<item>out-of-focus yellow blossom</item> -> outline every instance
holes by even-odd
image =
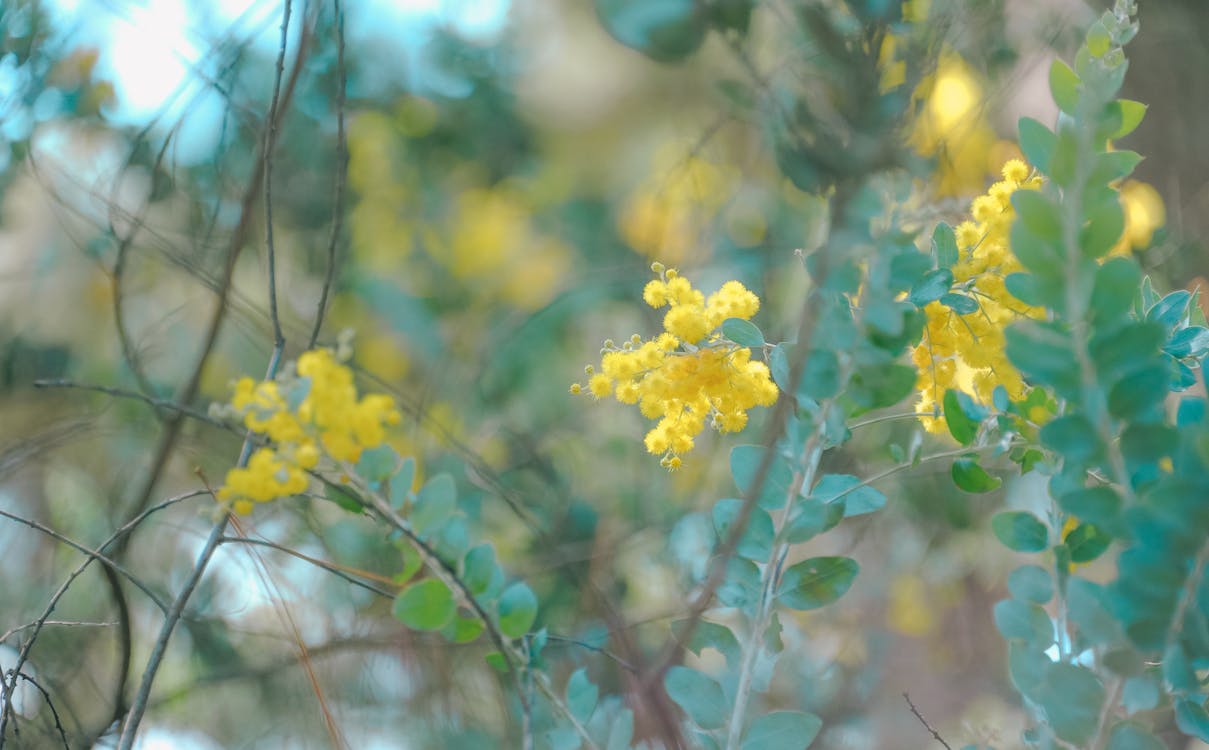
[[[1021,375],[1006,357],[1004,332],[1007,325],[1021,317],[1040,317],[1044,311],[1026,305],[1008,293],[1004,280],[1009,274],[1025,270],[1009,247],[1009,230],[1015,214],[1010,202],[1011,195],[1018,189],[1039,189],[1040,181],[1021,160],[1010,160],[1002,169],[1003,180],[992,185],[986,194],[975,199],[970,210],[974,220],[964,222],[955,229],[959,257],[952,269],[955,284],[980,306],[973,312],[962,316],[936,300],[925,307],[927,322],[921,342],[912,352],[912,359],[918,370],[917,387],[921,393],[917,408],[920,413],[934,413],[947,389],[963,390],[981,403],[990,404],[995,387],[1002,385],[1012,400],[1023,398],[1025,385]],[[920,419],[928,431],[940,433],[946,429],[943,418],[927,416]]]
[[[550,302],[571,269],[571,248],[535,227],[532,195],[541,187],[527,188],[522,182],[483,186],[485,178],[473,164],[450,173],[439,193],[454,196],[448,204],[435,207],[422,196],[434,193],[406,158],[407,139],[427,135],[438,125],[439,113],[431,102],[411,97],[400,103],[392,117],[381,113],[361,113],[349,124],[349,184],[359,197],[349,216],[353,250],[365,266],[403,280],[411,294],[430,297],[436,285],[452,277],[478,300],[496,307],[500,302],[531,311]]]
[[[896,631],[908,636],[917,637],[925,636],[933,632],[937,627],[936,607],[929,599],[929,593],[924,582],[917,574],[899,574],[892,582],[889,591],[888,609],[886,615],[888,625]]]
[[[1155,230],[1164,225],[1166,219],[1164,202],[1155,188],[1150,184],[1135,180],[1127,180],[1120,186],[1120,197],[1125,217],[1125,227],[1121,238],[1108,254],[1110,256],[1127,255],[1134,250],[1146,248],[1150,245]]]
[[[995,135],[986,118],[983,103],[983,85],[960,56],[953,53],[941,55],[936,71],[921,82],[915,96],[923,98],[923,107],[912,127],[909,142],[921,155],[938,159],[937,190],[940,195],[970,194],[982,185],[987,171],[986,155],[996,141]]]
[[[702,246],[701,238],[715,220],[718,210],[727,200],[733,180],[722,168],[696,156],[683,157],[683,149],[669,149],[657,155],[653,172],[632,194],[623,207],[618,219],[618,227],[622,236],[629,245],[648,258],[661,257],[678,264]]]
[[[359,399],[351,370],[326,349],[316,349],[301,354],[293,371],[287,371],[280,380],[256,381],[246,376],[235,382],[230,407],[249,430],[268,438],[272,446],[261,447],[252,455],[246,467],[229,470],[224,486],[217,492],[218,500],[231,504],[236,513],[248,514],[253,504],[304,491],[308,484],[304,471],[315,468],[325,455],[337,463],[358,461],[363,450],[380,446],[386,441],[386,427],[400,423],[401,418],[392,398],[382,394],[367,394]]]
[[[669,307],[663,321],[664,332],[645,342],[637,333],[620,347],[606,340],[599,372],[591,365],[584,370],[590,376],[586,387],[573,383],[571,393],[589,392],[598,399],[613,395],[620,403],[637,404],[644,417],[659,420],[643,439],[649,453],[661,456],[661,465],[671,470],[681,467],[681,455],[691,450],[707,423],[720,432],[738,432],[746,426],[749,408],[772,405],[779,394],[765,363],[751,360],[751,350],[723,338],[717,329],[726,318],[750,319],[759,310],[759,298],[737,281],[729,281],[707,298],[674,270],[657,263],[651,267],[661,276],[645,285],[643,300],[653,308]]]

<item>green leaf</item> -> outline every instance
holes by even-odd
[[[414,480],[416,464],[415,459],[409,456],[403,459],[399,469],[391,479],[390,484],[390,504],[396,511],[401,510],[412,498],[412,487]]]
[[[503,574],[496,562],[494,550],[490,544],[483,544],[473,548],[466,553],[463,564],[463,579],[471,593],[476,597],[489,598],[502,587],[503,579]]]
[[[948,429],[953,438],[963,445],[970,445],[976,436],[978,423],[971,419],[962,408],[958,401],[957,392],[953,390],[946,390],[943,400],[943,411]]]
[[[1056,142],[1056,136],[1049,128],[1034,119],[1025,117],[1020,119],[1018,124],[1020,148],[1028,162],[1044,174],[1049,174],[1049,168]]]
[[[792,544],[803,542],[834,527],[845,515],[846,503],[842,501],[836,502],[827,502],[811,497],[796,502],[791,512],[789,521],[786,528],[786,541]]]
[[[1080,384],[1078,364],[1074,356],[1069,334],[1047,325],[1032,323],[1020,323],[1009,328],[1006,332],[1006,352],[1010,360],[1031,383],[1052,386],[1061,396],[1068,397],[1077,393]]]
[[[363,451],[355,467],[356,474],[370,484],[386,480],[394,474],[398,466],[399,456],[389,445],[384,445],[369,449]]]
[[[432,478],[421,488],[411,512],[409,520],[417,534],[424,537],[448,522],[456,510],[456,486],[452,476],[443,473]]]
[[[963,491],[974,494],[985,493],[998,488],[1002,482],[998,477],[992,476],[979,466],[975,457],[972,455],[956,459],[951,468],[951,476],[956,486]]]
[[[1059,505],[1064,511],[1090,523],[1110,526],[1117,520],[1122,502],[1115,490],[1108,486],[1088,487],[1063,494],[1059,499]]]
[[[730,708],[718,683],[703,673],[687,667],[677,665],[669,668],[664,677],[664,684],[668,694],[697,725],[705,729],[716,729],[722,727],[730,713]]]
[[[1048,602],[1052,598],[1054,589],[1052,578],[1046,570],[1036,565],[1025,565],[1016,569],[1009,575],[1007,583],[1008,589],[1013,598],[1030,603],[1042,605]]]
[[[425,631],[439,630],[453,618],[456,608],[452,593],[444,583],[434,578],[428,578],[411,585],[405,589],[396,597],[393,607],[393,615],[410,629]]]
[[[1175,710],[1176,726],[1186,735],[1198,738],[1204,742],[1209,742],[1209,716],[1206,712],[1203,702],[1198,703],[1191,700],[1184,699],[1177,702]]]
[[[1067,606],[1071,622],[1077,627],[1080,634],[1089,644],[1096,645],[1112,644],[1122,639],[1121,628],[1109,610],[1108,597],[1103,586],[1081,578],[1071,578],[1067,585]]]
[[[586,723],[591,717],[596,707],[599,692],[597,686],[590,681],[584,668],[580,668],[571,675],[566,688],[566,704],[573,716],[582,723]]]
[[[1070,551],[1071,561],[1080,564],[1089,562],[1100,556],[1107,549],[1113,538],[1091,523],[1082,523],[1066,535],[1064,542]]]
[[[1167,745],[1141,727],[1131,723],[1123,722],[1117,724],[1111,732],[1106,750],[1167,750]]]
[[[867,485],[861,486],[862,480],[853,475],[827,474],[822,477],[811,490],[810,497],[829,503],[842,499],[845,517],[860,515],[876,511],[885,506],[886,499],[883,493]]]
[[[913,367],[901,364],[892,364],[876,367],[864,367],[854,372],[844,394],[863,409],[876,409],[895,405],[914,392],[917,373]]]
[[[934,229],[931,240],[931,246],[933,257],[938,268],[950,268],[958,262],[959,253],[953,228],[944,222],[940,222]]]
[[[1147,310],[1146,320],[1156,322],[1163,326],[1169,332],[1180,324],[1185,316],[1191,299],[1191,293],[1185,290],[1178,290],[1167,295]]]
[[[724,337],[736,344],[746,347],[764,347],[765,339],[759,328],[749,321],[739,318],[728,318],[721,323],[721,332]]]
[[[492,651],[485,654],[484,658],[488,665],[498,672],[506,675],[510,670],[509,664],[505,656],[500,651]]]
[[[442,630],[442,634],[452,643],[462,644],[472,642],[478,638],[485,628],[482,622],[474,617],[466,617],[456,616]]]
[[[1048,242],[1060,242],[1062,235],[1062,225],[1057,206],[1038,190],[1017,190],[1010,198],[1019,220],[1036,238]]]
[[[834,396],[840,391],[841,385],[840,365],[835,353],[826,349],[815,349],[808,355],[798,388],[798,394],[819,401]]]
[[[923,307],[929,303],[940,299],[940,297],[949,291],[954,279],[952,272],[947,268],[940,268],[930,272],[912,286],[907,299],[918,307]]]
[[[1024,511],[1009,511],[996,514],[991,521],[992,531],[999,540],[1010,549],[1020,552],[1039,552],[1047,549],[1049,533],[1047,527],[1032,514]]]
[[[1050,67],[1049,80],[1050,88],[1055,102],[1064,113],[1075,116],[1078,104],[1080,80],[1076,74],[1066,63],[1059,59],[1055,59]]]
[[[504,635],[510,638],[519,638],[526,634],[536,619],[538,603],[535,595],[528,585],[522,582],[517,582],[508,587],[501,595],[497,605],[498,619],[500,630]]]
[[[713,648],[724,656],[729,668],[738,669],[741,660],[742,648],[734,634],[729,628],[724,625],[706,620],[700,620],[694,629],[686,648],[693,653],[700,657],[704,648]],[[681,632],[684,625],[687,621],[681,620],[672,624],[673,632]]]
[[[1053,643],[1053,626],[1046,612],[1040,606],[1013,599],[1006,599],[998,602],[993,609],[993,616],[997,629],[1008,640],[1023,641],[1035,649],[1043,651]]]
[[[1090,422],[1082,414],[1072,414],[1056,418],[1042,427],[1039,434],[1040,440],[1044,446],[1063,455],[1069,460],[1079,463],[1083,463],[1099,455],[1101,448],[1100,443]]]
[[[1009,672],[1013,683],[1020,693],[1031,700],[1035,700],[1034,695],[1037,689],[1045,679],[1045,674],[1051,662],[1041,649],[1030,647],[1025,642],[1017,640],[1009,642]]]
[[[1140,270],[1133,258],[1119,258],[1107,259],[1096,271],[1091,301],[1091,308],[1098,321],[1109,321],[1117,319],[1127,313],[1140,284]]]
[[[1080,745],[1087,743],[1095,732],[1098,725],[1100,710],[1105,698],[1105,691],[1099,679],[1090,671],[1083,667],[1062,663],[1054,663],[1048,668],[1045,681],[1036,690],[1037,700],[1056,735],[1063,740]]]
[[[793,478],[793,474],[786,460],[778,456],[773,459],[762,487],[758,501],[759,507],[769,510],[780,510],[786,501]],[[732,476],[740,492],[746,493],[754,484],[757,471],[765,449],[763,446],[749,445],[740,445],[731,450],[730,463]]]
[[[1168,370],[1160,365],[1154,365],[1140,370],[1119,380],[1110,390],[1108,398],[1109,411],[1115,416],[1125,420],[1134,420],[1142,416],[1163,402],[1170,389],[1170,376]]]
[[[725,578],[717,591],[717,598],[724,606],[742,608],[758,600],[761,588],[761,578],[759,570],[753,562],[739,557],[734,557],[727,562]]]
[[[777,593],[777,598],[783,606],[797,610],[807,610],[819,608],[837,600],[850,588],[859,570],[859,566],[852,558],[838,557],[816,557],[799,562],[784,571]]]
[[[1102,203],[1094,209],[1088,219],[1088,223],[1079,232],[1079,246],[1084,257],[1098,259],[1114,247],[1123,234],[1125,226],[1125,218],[1119,197],[1115,197]]]
[[[1122,696],[1122,704],[1129,714],[1152,710],[1159,705],[1160,697],[1160,690],[1155,680],[1147,676],[1135,676],[1125,680]]]
[[[596,11],[606,30],[621,43],[659,62],[675,62],[683,59],[692,53],[702,44],[706,31],[704,15],[699,13],[693,0],[595,0]]]
[[[777,711],[758,717],[748,728],[742,739],[741,750],[801,750],[809,746],[817,735],[822,725],[822,719],[812,714],[796,711]]]
[[[1110,137],[1114,140],[1124,137],[1134,131],[1142,121],[1147,110],[1147,105],[1129,99],[1119,99],[1109,104],[1117,110],[1121,118],[1121,123],[1117,129]]]
[[[939,298],[939,302],[952,310],[956,313],[962,315],[967,315],[976,312],[979,308],[978,302],[974,299],[966,295],[955,293],[946,293]]]
[[[747,559],[763,562],[768,559],[772,546],[775,531],[772,519],[768,512],[758,507],[753,507],[747,526],[736,550],[736,554]],[[713,522],[719,540],[723,540],[729,535],[731,527],[742,506],[742,500],[734,499],[722,499],[715,504],[712,513]]]

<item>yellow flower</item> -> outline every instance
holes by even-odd
[[[589,380],[588,389],[597,399],[612,394],[620,403],[637,404],[644,417],[658,421],[643,439],[648,452],[661,456],[661,465],[671,470],[681,466],[680,454],[689,452],[708,421],[719,432],[737,432],[746,427],[750,408],[774,404],[779,394],[765,363],[751,360],[751,350],[724,339],[716,330],[726,318],[750,319],[761,306],[758,297],[736,281],[729,281],[707,299],[674,270],[655,265],[660,278],[648,284],[643,293],[644,301],[653,307],[671,306],[664,318],[664,331],[648,341],[636,335],[620,349],[607,340],[599,369]],[[570,389],[574,394],[583,390],[575,385]],[[681,349],[681,343],[695,345]]]

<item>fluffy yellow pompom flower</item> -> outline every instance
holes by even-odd
[[[726,318],[750,319],[760,308],[759,298],[737,281],[729,281],[707,298],[674,270],[655,264],[651,268],[661,276],[645,285],[643,299],[652,308],[670,307],[663,320],[664,331],[648,341],[635,335],[621,348],[606,340],[599,373],[590,366],[585,369],[592,374],[586,390],[599,399],[612,394],[620,403],[637,404],[644,417],[658,421],[643,439],[648,452],[661,456],[661,465],[673,471],[682,465],[680,455],[691,450],[707,422],[719,432],[738,432],[746,426],[751,407],[772,405],[779,394],[765,363],[751,360],[751,350],[726,339],[716,330]],[[575,383],[570,392],[579,393],[586,389]]]
[[[955,229],[958,259],[952,270],[956,285],[966,287],[968,297],[978,303],[978,309],[963,315],[936,301],[925,307],[927,322],[921,343],[912,351],[912,359],[918,370],[917,386],[920,396],[916,410],[921,414],[939,414],[939,406],[946,389],[966,391],[981,403],[990,404],[995,387],[1003,386],[1013,401],[1024,396],[1024,380],[1006,357],[1004,331],[1008,324],[1021,317],[1040,317],[1043,312],[1016,299],[1006,290],[1005,277],[1025,269],[1010,250],[1009,233],[1015,214],[1009,199],[1016,190],[1040,188],[1040,177],[1030,177],[1030,169],[1023,161],[1012,159],[1002,169],[1003,179],[973,201],[971,210],[974,220],[961,223]],[[943,433],[946,428],[943,417],[921,416],[922,423],[930,432]]]
[[[240,514],[248,513],[254,504],[304,492],[309,484],[305,472],[317,467],[325,456],[337,463],[357,461],[364,450],[381,446],[386,440],[386,428],[402,421],[392,397],[381,394],[369,394],[359,399],[351,370],[326,349],[315,349],[302,354],[293,369],[288,368],[279,379],[259,382],[245,377],[235,383],[229,411],[240,417],[249,430],[266,438],[272,445],[259,448],[244,467],[231,469],[216,496]]]

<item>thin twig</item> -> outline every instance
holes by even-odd
[[[26,641],[18,655],[13,672],[18,674],[28,659],[42,629],[49,621],[50,616],[60,600],[74,582],[97,557],[89,556],[74,570],[52,596],[39,618],[31,625],[23,626],[22,629],[32,628],[35,632]],[[111,545],[121,539],[150,515],[179,502],[204,494],[204,491],[192,491],[170,498],[145,510],[118,529],[98,547],[98,552],[103,552]],[[5,745],[5,729],[9,720],[13,716],[11,698],[16,679],[15,675],[10,682],[0,682],[0,691],[5,697],[3,708],[0,712],[0,749]]]
[[[0,508],[0,517],[4,517],[39,531],[52,538],[75,549],[85,555],[100,562],[105,566],[120,574],[131,582],[151,599],[162,612],[168,612],[168,605],[145,583],[122,566],[100,552],[89,548],[38,522],[4,510]]]
[[[327,267],[314,322],[307,349],[314,349],[325,317],[328,297],[334,280],[337,265],[337,249],[343,221],[343,204],[348,162],[347,136],[345,130],[345,116],[347,77],[345,52],[344,16],[340,0],[333,0],[337,39],[337,76],[338,80],[336,104],[337,132],[337,151],[332,202],[332,220],[327,251]]]
[[[40,379],[33,381],[33,386],[40,389],[59,388],[93,391],[120,398],[139,400],[157,409],[166,409],[216,427],[231,429],[227,424],[201,411],[171,400],[158,398],[136,391],[93,384],[81,383],[64,379]]]
[[[54,705],[47,690],[33,678],[23,673],[17,673],[16,676],[34,686],[41,694],[51,712],[55,726],[59,734],[62,743],[65,750],[70,750],[65,731],[63,727],[57,710]]]
[[[289,26],[292,9],[292,0],[285,0],[281,27],[281,40],[276,60],[271,102],[267,119],[262,153],[264,178],[263,177],[265,226],[265,240],[268,268],[268,286],[269,308],[274,337],[274,345],[279,348],[284,347],[284,337],[279,320],[276,280],[276,257],[273,232],[272,201],[272,181],[273,159],[279,123],[279,100],[281,93]]]
[[[936,729],[933,728],[919,711],[910,698],[908,692],[903,692],[902,694],[908,705],[912,713],[926,729],[930,732],[934,739],[942,745],[947,750],[952,750],[951,746],[946,742]]]
[[[225,536],[221,543],[235,543],[268,547],[309,563],[341,578],[348,582],[385,598],[394,599],[396,593],[363,581],[350,573],[343,567],[330,562],[309,556],[285,546],[271,541],[243,536]],[[389,579],[382,579],[383,582],[389,582]],[[362,570],[357,574],[366,574]]]
[[[102,621],[98,622],[80,621],[48,620],[42,623],[45,626],[82,627],[113,627],[119,624],[117,621]],[[36,626],[38,622],[34,621],[29,623],[12,628],[0,635],[0,643],[7,641],[10,637],[18,633]]]

